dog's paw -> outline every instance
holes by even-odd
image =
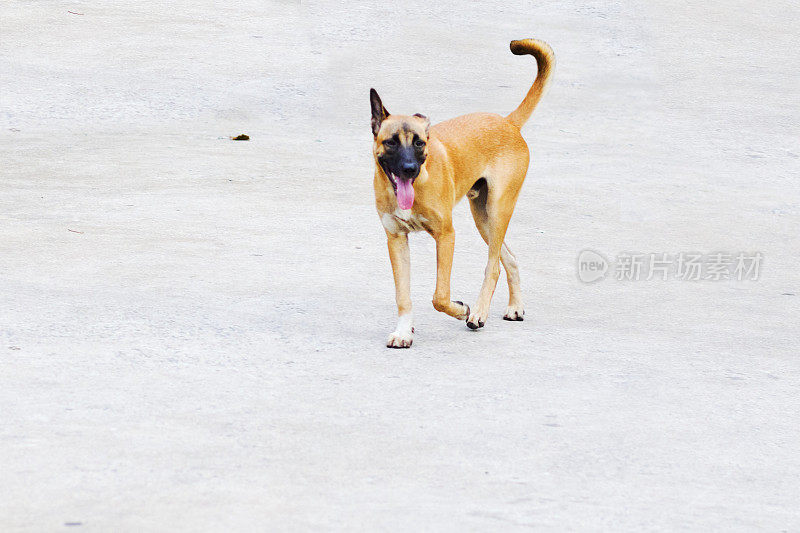
[[[465,320],[470,314],[470,309],[469,305],[462,303],[464,302],[458,301],[453,301],[454,304],[457,304],[463,307],[464,311],[460,314],[454,317],[457,319],[460,320]]]
[[[387,347],[392,348],[408,348],[412,346],[413,340],[413,330],[410,332],[402,332],[396,331],[391,334],[390,335],[387,340]]]
[[[524,321],[524,311],[521,305],[509,305],[507,308],[503,319],[509,321]]]
[[[467,320],[466,324],[470,329],[475,330],[484,326],[486,320],[486,316],[482,316],[477,313],[472,313]]]
[[[412,345],[414,332],[412,315],[408,313],[398,317],[398,322],[395,331],[391,333],[387,340],[387,347],[392,348],[408,348]]]

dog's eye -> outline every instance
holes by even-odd
[[[384,146],[391,149],[397,147],[397,143],[395,140],[391,139],[388,139],[383,142]]]
[[[414,141],[414,145],[418,148],[424,148],[426,143],[422,140],[420,139],[418,139]]]

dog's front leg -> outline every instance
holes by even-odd
[[[448,224],[444,229],[432,235],[436,241],[437,253],[437,277],[435,293],[433,299],[433,305],[436,310],[447,314],[460,320],[466,319],[470,312],[469,306],[459,301],[454,302],[450,300],[450,282],[452,263],[454,251],[454,243],[455,235],[452,224]]]
[[[413,323],[412,304],[410,294],[410,254],[407,233],[391,233],[387,232],[387,242],[394,279],[396,292],[396,300],[398,311],[398,322],[395,331],[391,333],[387,341],[387,347],[396,348],[407,348],[412,345],[414,332]]]

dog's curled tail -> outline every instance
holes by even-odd
[[[551,78],[555,63],[555,56],[553,50],[546,42],[535,39],[512,40],[509,47],[514,55],[533,55],[537,62],[537,74],[536,79],[523,100],[515,110],[506,117],[509,121],[520,128],[529,118],[546,90]]]

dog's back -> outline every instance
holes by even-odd
[[[431,127],[431,137],[441,142],[445,149],[449,163],[458,175],[456,182],[456,197],[460,199],[479,178],[488,178],[499,173],[498,165],[506,166],[513,161],[513,165],[523,165],[527,168],[529,153],[527,144],[520,133],[520,129],[506,117],[492,113],[471,113],[442,122]]]

